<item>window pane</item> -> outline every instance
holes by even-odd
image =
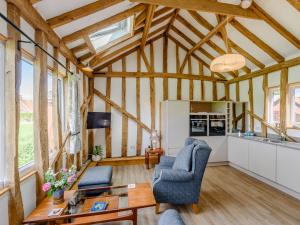
[[[128,18],[123,20],[107,27],[100,30],[94,33],[89,36],[92,44],[94,48],[98,51],[105,46],[110,43],[115,41],[131,33],[131,24],[132,18],[130,17]]]
[[[293,113],[292,111],[293,115],[293,122],[296,123],[300,123],[300,87],[296,87],[293,94],[294,94],[293,98],[292,98],[294,102],[293,103],[293,108],[292,106]]]
[[[273,91],[272,102],[272,117],[273,122],[279,122],[280,120],[280,92],[279,90],[275,90]]]
[[[48,75],[48,144],[50,157],[49,157],[50,159],[53,155],[55,151],[54,146],[55,148],[54,143],[53,125],[53,99],[52,92],[53,88],[52,81],[52,75],[50,72]]]
[[[4,133],[5,128],[4,111],[5,109],[4,104],[5,106],[4,99],[4,92],[5,88],[4,77],[4,47],[3,43],[0,43],[0,188],[4,187],[3,186],[4,177],[5,173],[5,145],[4,147],[5,141],[4,143],[5,137],[5,131]]]
[[[22,76],[20,90],[20,116],[19,139],[19,168],[31,162],[33,162],[34,158],[34,144],[33,121],[33,68],[32,64],[22,59]]]

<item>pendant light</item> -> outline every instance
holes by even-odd
[[[246,65],[246,62],[245,57],[240,54],[233,53],[229,53],[228,42],[228,32],[225,38],[226,42],[227,53],[218,57],[217,57],[211,62],[210,69],[213,72],[220,72],[218,73],[234,71],[238,70],[242,68]],[[226,25],[228,24],[228,16],[227,19],[227,23]],[[226,28],[226,26],[225,25],[225,30]]]

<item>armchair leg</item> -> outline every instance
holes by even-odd
[[[155,213],[158,214],[160,213],[160,203],[156,203],[155,209]]]
[[[193,213],[197,214],[201,211],[200,210],[198,203],[194,203],[193,205],[192,203],[192,209]]]

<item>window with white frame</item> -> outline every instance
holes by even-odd
[[[34,83],[33,84],[34,78],[34,70],[33,63],[23,58],[22,60],[21,73],[22,79],[21,77],[20,94],[20,115],[19,138],[18,146],[19,160],[19,169],[24,170],[28,167],[33,164],[34,160],[34,122],[33,113]]]
[[[5,51],[4,45],[1,41],[0,44],[0,189],[3,188],[4,184],[5,172],[5,126],[5,106],[4,108],[5,103],[4,94],[5,86],[4,73],[5,73],[4,69]]]
[[[270,88],[269,91],[269,96],[268,118],[268,122],[276,126],[278,126],[280,122],[280,91],[279,87],[275,87],[277,88]]]
[[[290,94],[290,109],[289,122],[291,126],[295,127],[299,127],[300,125],[300,84],[296,85],[292,85],[289,90]]]

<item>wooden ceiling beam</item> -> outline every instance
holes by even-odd
[[[67,35],[61,39],[66,43],[69,43],[77,40],[81,38],[83,38],[84,35],[90,34],[106,27],[113,24],[121,21],[135,14],[136,13],[145,9],[145,5],[141,4],[139,4],[129,9],[117,14],[113,16],[96,23],[88,26],[82,29],[68,35]]]
[[[94,77],[108,77],[112,78],[117,77],[122,77],[129,78],[127,77],[136,78],[146,78],[144,77],[151,78],[175,78],[180,79],[199,80],[211,81],[220,82],[224,82],[224,80],[222,79],[214,78],[210,76],[202,75],[185,74],[173,73],[169,73],[149,72],[104,72],[100,73],[96,73],[95,72]]]
[[[62,14],[58,16],[48,19],[47,22],[52,28],[55,28],[66,24],[92,14],[96,12],[100,11],[117,4],[123,1],[124,0],[100,0],[73,10]]]
[[[147,41],[149,32],[152,22],[154,14],[154,13],[156,6],[154,5],[149,5],[147,11],[146,19],[145,23],[144,30],[141,42],[141,49],[143,50],[145,47],[145,45]]]
[[[227,24],[227,20],[229,22],[235,17],[231,16],[228,19],[221,22],[213,29],[201,40],[194,46],[190,49],[186,55],[180,68],[180,72],[182,72],[188,60],[188,58],[191,54],[192,53],[208,41],[213,36],[223,27]]]
[[[228,39],[230,46],[245,57],[255,65],[261,69],[265,67],[265,65],[258,60],[239,46],[230,39]],[[214,28],[209,22],[197,13],[191,11],[190,14],[197,22],[208,30],[210,31],[211,30]],[[182,18],[181,19],[178,15],[177,19],[184,24],[184,25],[188,23],[189,24],[188,28],[192,31],[198,36],[202,39],[205,36],[190,24]],[[207,44],[219,53],[219,54],[225,54],[225,51],[224,51],[215,44],[211,41],[210,40]],[[220,33],[218,33],[217,36],[221,38],[222,38]]]
[[[183,49],[183,50],[188,51],[188,48],[180,42],[174,37],[170,34],[167,34],[167,37],[171,40],[177,45]],[[191,53],[193,54],[190,56],[192,56],[197,60],[204,66],[209,69],[210,69],[210,66],[203,60],[197,55],[195,53]],[[218,73],[215,74],[220,77],[222,79],[226,80],[226,79],[222,74]]]
[[[298,0],[287,0],[294,8],[300,12],[300,1]]]
[[[207,12],[215,13],[223,15],[235,16],[255,19],[259,19],[259,17],[250,9],[242,9],[240,6],[227,4],[223,3],[220,3],[216,1],[200,0],[175,0],[177,1],[171,0],[129,0],[132,2],[137,2],[141,3],[150,4],[161,5],[169,7],[189,10]]]
[[[138,16],[137,16],[136,20],[136,24],[135,28],[136,30],[139,26],[140,25],[145,21],[147,12],[147,9],[146,9]],[[174,9],[170,8],[171,7],[164,7],[154,12],[154,18],[158,18],[157,17],[162,15]]]
[[[140,48],[140,45],[139,45],[135,47],[130,50],[127,51],[104,63],[105,64],[100,65],[93,70],[96,71],[100,71],[108,66],[121,59],[131,54],[136,51]],[[157,35],[157,36],[150,39],[146,42],[146,45],[150,44],[150,42],[153,42],[163,37],[164,34],[163,33],[159,35]]]
[[[175,21],[177,16],[178,16],[180,9],[175,9],[175,12],[171,19],[167,28],[165,32],[168,33],[169,33],[169,32]]]
[[[84,43],[82,44],[77,46],[71,49],[71,50],[73,53],[74,54],[75,54],[81,51],[88,49],[88,47],[86,43]]]
[[[77,65],[78,63],[77,59],[76,58],[70,50],[61,40],[58,36],[46,22],[36,10],[30,3],[29,1],[19,0],[7,0],[7,2],[9,2],[13,4],[17,7],[18,7],[21,12],[22,17],[35,28],[40,30],[44,32],[47,36],[47,40],[53,47],[57,47],[62,55],[70,60],[73,64]]]
[[[297,57],[271,66],[266,67],[263,69],[256,71],[250,73],[239,77],[237,78],[232,79],[228,81],[228,84],[230,84],[241,81],[260,76],[274,72],[282,69],[298,65],[300,64],[300,57]]]
[[[30,2],[32,5],[42,1],[43,0],[30,0]]]
[[[251,6],[254,12],[259,16],[268,24],[280,34],[287,40],[292,44],[299,49],[300,49],[300,40],[295,36],[279,23],[271,16],[259,6],[254,2],[253,2],[252,6]],[[300,2],[299,0],[298,2]]]
[[[284,57],[282,56],[276,51],[263,41],[254,34],[240,23],[236,20],[234,19],[229,23],[242,34],[255,44],[264,51],[271,57],[278,62],[282,62],[284,61]]]

